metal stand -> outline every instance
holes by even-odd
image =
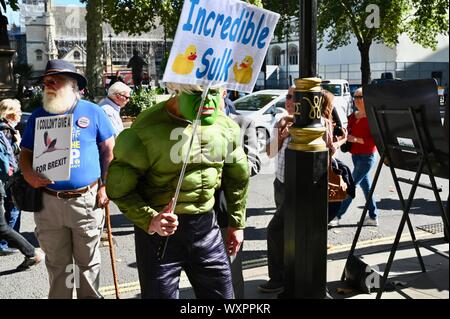
[[[413,181],[403,179],[398,177],[393,166],[389,165],[397,193],[399,197],[403,213],[394,242],[392,246],[391,250],[376,298],[380,299],[383,292],[405,224],[407,224],[420,265],[422,272],[426,272],[425,266],[420,252],[418,243],[415,236],[414,230],[409,217],[409,213],[411,206],[417,187],[423,187],[433,190],[436,199],[438,204],[446,231],[448,232],[448,217],[445,213],[443,204],[439,195],[440,190],[437,186],[429,159],[430,151],[423,146],[432,144],[427,142],[430,137],[423,134],[419,127],[418,115],[424,116],[423,106],[419,108],[407,107],[399,109],[393,109],[387,110],[374,107],[372,109],[377,127],[382,137],[382,143],[384,151],[381,155],[372,186],[364,208],[360,220],[347,260],[354,255],[356,245],[363,226],[363,222],[366,216],[369,204],[371,200],[384,162],[391,163],[392,152],[399,151],[415,153],[419,159],[419,162],[415,177]],[[388,126],[386,119],[388,115],[406,116],[410,117],[418,142],[418,147],[414,147],[400,146],[395,144],[389,143],[385,131],[381,129]],[[412,185],[407,201],[405,202],[400,186],[399,182],[407,183]],[[428,169],[431,186],[419,183],[420,178],[426,165],[427,171]],[[345,280],[345,271],[342,275],[341,280]]]

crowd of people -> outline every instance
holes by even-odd
[[[74,264],[79,268],[80,280],[75,292],[78,298],[99,298],[100,258],[99,246],[104,224],[104,208],[111,200],[134,225],[136,257],[142,298],[179,298],[178,286],[181,269],[185,271],[198,298],[245,298],[241,253],[245,224],[249,178],[259,173],[262,164],[257,149],[256,129],[253,120],[238,115],[227,91],[221,88],[212,88],[206,93],[201,86],[167,83],[167,87],[173,94],[170,98],[141,113],[129,129],[124,130],[119,112],[129,101],[133,89],[119,81],[110,86],[106,96],[98,105],[82,99],[79,92],[86,87],[87,81],[68,61],[51,59],[40,79],[44,87],[42,105],[30,117],[22,139],[14,128],[20,118],[20,103],[16,100],[0,101],[0,192],[0,254],[9,254],[16,246],[26,257],[17,270],[25,270],[38,264],[44,257],[19,233],[20,213],[14,206],[13,197],[8,187],[9,177],[19,169],[30,186],[43,190],[43,208],[34,214],[38,243],[43,252],[50,285],[48,298],[72,298],[73,287],[67,285],[67,266]],[[283,291],[284,195],[284,153],[290,140],[289,129],[293,122],[294,104],[294,87],[290,87],[286,96],[285,108],[288,114],[277,123],[266,151],[269,157],[277,156],[276,176],[274,183],[275,213],[267,228],[267,245],[269,281],[258,287],[263,292],[279,292]],[[370,184],[369,171],[374,162],[375,147],[365,117],[362,90],[355,92],[356,112],[350,116],[348,128],[342,128],[333,111],[333,94],[322,91],[322,117],[326,132],[324,138],[332,158],[340,146],[347,141],[354,143],[351,152],[355,167],[352,174],[356,185],[361,185],[366,195]],[[79,145],[77,160],[70,164],[70,179],[62,181],[54,181],[35,171],[32,165],[35,146],[35,127],[39,117],[73,114],[72,145]],[[186,157],[187,148],[172,137],[191,137],[198,112],[200,121],[190,156]],[[336,217],[329,225],[336,225],[351,203],[349,198],[335,207]],[[378,225],[376,207],[374,202],[370,209],[367,224]],[[186,171],[179,185],[179,196],[174,199],[182,169]],[[183,161],[185,157],[189,159],[183,169]]]

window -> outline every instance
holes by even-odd
[[[272,101],[278,97],[278,95],[268,94],[257,94],[253,95],[248,95],[235,101],[234,103],[237,110],[248,111],[256,111],[262,108]]]
[[[342,88],[340,84],[326,84],[322,83],[321,85],[323,89],[327,90],[333,94],[335,96],[341,96],[342,94]]]
[[[43,51],[39,49],[37,50],[35,50],[36,60],[37,61],[42,61],[43,59]]]
[[[290,46],[289,49],[289,64],[292,65],[298,65],[298,51],[296,46]]]
[[[81,56],[80,52],[78,51],[74,51],[74,55],[73,53],[74,60],[80,60]]]
[[[281,49],[278,47],[276,46],[272,48],[271,53],[271,64],[274,65],[280,65],[281,63]]]

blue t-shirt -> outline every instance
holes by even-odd
[[[96,104],[83,100],[79,100],[74,111],[73,120],[71,153],[72,152],[70,180],[66,181],[58,181],[53,184],[49,184],[48,188],[56,190],[69,190],[84,187],[90,184],[100,177],[101,171],[98,144],[106,140],[114,135],[114,130],[108,118],[102,109]],[[36,118],[55,115],[46,111],[41,107],[32,113],[28,120],[26,128],[21,142],[21,146],[32,151],[34,147],[35,126]]]

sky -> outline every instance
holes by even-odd
[[[19,12],[13,12],[9,6],[8,5],[6,15],[8,19],[9,24],[16,23],[14,24],[19,24],[20,20],[20,16]],[[72,5],[81,6],[85,4],[81,4],[79,0],[53,0],[53,4],[56,5]],[[19,0],[19,2],[23,2],[21,1]]]

